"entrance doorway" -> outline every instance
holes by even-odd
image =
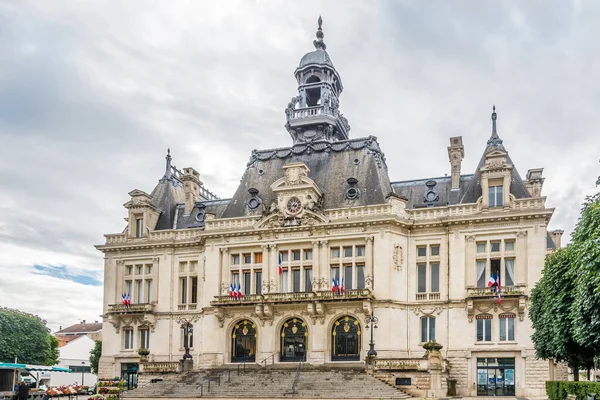
[[[477,358],[477,396],[515,396],[515,358]]]
[[[294,318],[284,322],[281,332],[280,362],[297,362],[306,360],[306,356],[308,337],[308,333],[306,324],[302,319]]]
[[[359,323],[355,318],[348,316],[344,316],[335,322],[332,329],[332,361],[359,361],[360,359],[361,331]]]
[[[256,325],[250,321],[244,320],[235,325],[232,332],[232,355],[231,362],[255,362],[256,352],[256,342],[257,336],[256,329]]]
[[[121,363],[121,377],[125,382],[125,390],[131,390],[137,388],[138,382],[138,363]]]

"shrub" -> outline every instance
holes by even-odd
[[[567,381],[546,381],[546,391],[549,400],[565,400],[568,393],[569,394],[577,395],[577,400],[587,400],[587,395],[590,393],[595,393],[600,395],[600,382],[587,382],[581,381],[577,382]]]

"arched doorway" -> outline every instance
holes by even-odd
[[[361,330],[359,322],[356,318],[349,316],[344,316],[335,321],[332,328],[332,361],[360,361],[361,339]]]
[[[232,340],[232,350],[231,361],[234,362],[245,362],[243,361],[256,362],[256,340],[257,339],[256,326],[252,321],[244,320],[239,322],[233,327],[231,336]]]
[[[281,331],[280,361],[285,362],[292,362],[305,361],[306,357],[308,338],[308,332],[306,324],[303,320],[297,318],[293,318],[286,321],[283,325]]]

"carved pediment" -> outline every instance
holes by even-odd
[[[284,212],[279,211],[278,209],[272,213],[267,215],[256,223],[254,226],[255,229],[260,228],[271,228],[297,226],[313,226],[319,224],[327,223],[330,221],[321,213],[312,211],[305,209],[298,215],[290,215]]]

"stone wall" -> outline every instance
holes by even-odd
[[[550,378],[549,373],[549,361],[546,360],[536,359],[534,355],[530,353],[525,362],[525,382],[524,387],[527,391],[527,396],[541,396],[545,395],[545,382]]]
[[[99,361],[98,370],[98,378],[111,378],[115,377],[115,362],[114,358],[110,357],[101,357]]]
[[[449,379],[457,379],[456,385],[457,395],[469,395],[468,372],[468,359],[463,357],[456,357],[452,358],[448,358],[447,360],[449,364]],[[441,384],[446,384],[446,381]]]

